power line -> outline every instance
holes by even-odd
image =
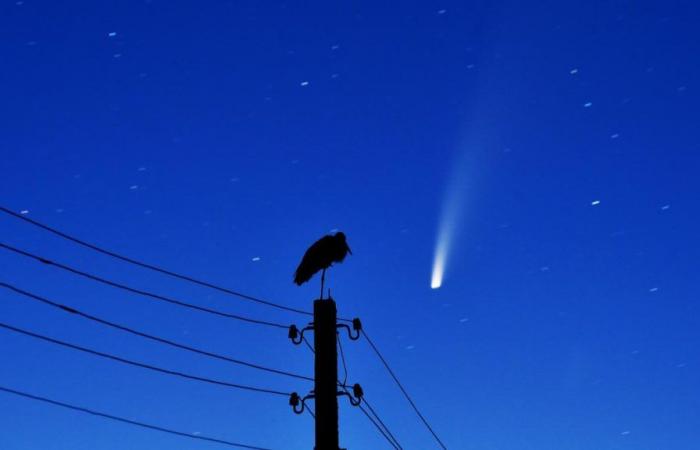
[[[359,407],[359,408],[376,428],[395,450],[399,450],[401,449],[397,446],[380,426],[362,406],[361,404],[357,406]]]
[[[135,288],[82,271],[67,265],[56,262],[49,259],[9,245],[0,242],[0,248],[25,256],[47,265],[52,266],[103,284],[156,300],[203,312],[221,317],[284,329],[289,327],[283,324],[246,317],[196,305],[172,298]]]
[[[0,211],[19,219],[58,236],[62,238],[113,258],[175,278],[215,290],[224,293],[251,301],[280,309],[305,315],[313,316],[311,312],[306,311],[282,305],[265,300],[245,294],[182,274],[165,269],[161,267],[143,262],[117,253],[87,242],[20,214],[0,205]]]
[[[398,442],[398,441],[388,427],[382,420],[366,399],[366,396],[363,395],[360,404],[355,405],[360,407],[368,418],[379,430],[385,438],[387,438],[392,446],[398,450],[404,450]],[[338,386],[344,390],[348,395],[351,395],[347,388],[348,386],[344,383],[338,382]],[[369,408],[374,418],[371,417],[362,407],[361,403],[366,404]],[[379,424],[376,424],[378,420]],[[376,421],[374,419],[375,417]]]
[[[362,400],[367,406],[373,415],[382,426],[387,433],[391,438],[398,448],[400,450],[402,450],[402,448],[398,441],[386,425],[379,416],[378,414],[367,400],[366,397],[363,397]]]
[[[116,259],[172,277],[251,301],[280,309],[305,315],[314,316],[311,312],[289,307],[251,296],[208,282],[175,272],[122,255],[87,242],[15,212],[0,205],[0,211],[72,242]],[[148,292],[122,285],[42,258],[10,247],[4,244],[0,244],[7,249],[36,259],[43,263],[53,265],[91,279],[136,293],[194,309],[218,315],[256,323],[261,323],[287,329],[285,325],[251,319],[189,304]],[[361,330],[364,336],[421,420],[442,448],[447,449],[417,407],[388,364],[364,330]],[[387,439],[386,435],[364,409],[360,406],[364,413],[368,416]],[[269,393],[274,393],[286,396],[290,394],[275,391]],[[71,311],[60,304],[62,309]],[[183,375],[177,372],[172,374]],[[10,285],[1,284],[6,287]],[[340,320],[349,321],[341,318]],[[395,448],[394,443],[390,441]]]
[[[315,354],[315,352],[314,348],[308,341],[305,336],[302,335],[302,339],[304,343],[305,343],[307,347],[311,352]]]
[[[316,417],[316,416],[314,412],[311,408],[311,407],[307,405],[306,404],[304,409],[311,415],[311,416],[314,420]]]
[[[210,384],[233,388],[290,397],[290,393],[269,389],[237,384],[188,374],[181,372],[165,369],[147,364],[134,361],[83,347],[31,332],[6,324],[0,322],[0,327],[41,340],[69,348],[129,365],[184,378]]]
[[[336,334],[336,336],[341,357],[344,373],[344,378],[341,385],[345,386],[347,382],[348,374],[348,372],[343,350],[341,342],[341,340],[338,334]]]
[[[0,286],[23,296],[56,308],[60,309],[65,312],[76,315],[103,325],[107,326],[164,344],[213,358],[245,366],[256,369],[309,381],[313,381],[312,377],[301,375],[286,371],[271,368],[248,362],[211,352],[199,349],[146,333],[118,324],[96,317],[73,308],[50,300],[32,293],[23,290],[3,282],[0,282]]]
[[[112,415],[82,407],[69,404],[31,394],[0,386],[0,391],[29,399],[62,407],[68,409],[81,412],[119,422],[161,432],[188,438],[215,443],[231,447],[251,449],[254,450],[271,450],[271,449],[243,444],[204,436],[191,434],[141,422]]]
[[[362,396],[362,400],[368,407],[374,416],[383,428],[382,434],[389,439],[393,446],[399,450],[403,450],[395,437],[376,412],[367,401],[365,396]],[[342,383],[338,382],[339,386],[348,393],[346,382],[348,377],[348,370],[339,333],[336,333],[336,338],[340,352],[344,373],[344,379]],[[366,411],[362,411],[366,413]]]
[[[365,403],[369,407],[376,419],[376,420],[362,407],[361,403],[357,405],[371,422],[387,440],[394,449],[399,450],[403,450],[395,437],[386,425],[367,401],[365,396],[363,396],[361,401]],[[348,390],[348,387],[346,383],[348,376],[348,370],[340,337],[338,333],[336,333],[336,340],[339,348],[344,371],[344,379],[342,383],[337,379],[337,386],[344,390],[348,395],[352,396]],[[312,353],[316,353],[309,343],[308,343],[302,334],[302,340],[307,343],[307,345]],[[315,414],[311,413],[314,418],[315,418]],[[380,426],[377,422],[378,420],[381,425]]]
[[[364,330],[363,328],[361,331],[364,336],[387,370],[413,408],[416,413],[441,447],[446,450],[446,446],[442,442],[417,407],[395,374],[377,348]]]

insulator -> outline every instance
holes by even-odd
[[[293,392],[290,396],[289,402],[290,406],[295,407],[296,407],[299,405],[300,401],[299,395],[295,392]]]
[[[353,385],[353,394],[355,398],[361,399],[363,396],[364,395],[362,387],[358,384],[357,383]]]
[[[360,319],[358,318],[354,318],[352,321],[353,328],[355,331],[359,331],[362,329],[362,325]]]
[[[296,325],[292,325],[289,327],[288,336],[289,338],[293,340],[294,340],[298,337],[299,333],[298,329]]]

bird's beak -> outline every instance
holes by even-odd
[[[352,255],[352,252],[349,246],[347,246],[348,253]]]

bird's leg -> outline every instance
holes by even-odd
[[[322,270],[321,283],[321,291],[320,300],[323,300],[323,293],[325,278],[325,273],[326,269],[325,268]]]

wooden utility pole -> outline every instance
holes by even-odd
[[[315,380],[314,396],[315,404],[315,450],[339,450],[338,402],[337,397],[337,360],[336,327],[337,313],[336,304],[330,297],[325,300],[314,300],[314,322]]]

